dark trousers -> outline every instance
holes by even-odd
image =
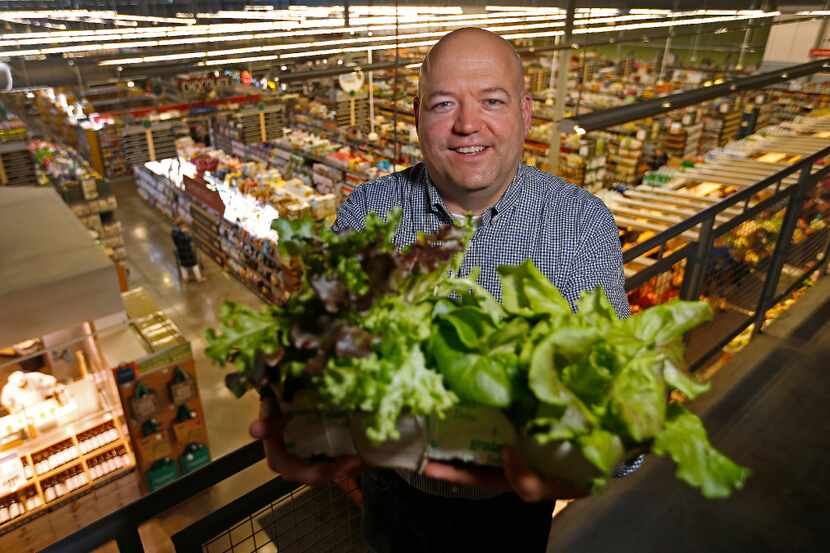
[[[380,469],[365,471],[362,479],[363,499],[363,531],[365,539],[375,553],[430,553],[472,551],[478,553],[488,552],[509,553],[518,552],[545,553],[551,524],[554,501],[525,503],[514,494],[505,494],[489,499],[472,500],[440,497],[424,493],[412,487],[393,471]]]

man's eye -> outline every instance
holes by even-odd
[[[449,101],[444,101],[440,102],[434,103],[431,109],[445,110],[450,108],[453,102]]]
[[[503,105],[505,103],[504,101],[500,99],[490,98],[491,99],[486,99],[485,102],[488,106],[494,107]]]

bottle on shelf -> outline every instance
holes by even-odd
[[[17,496],[13,495],[9,504],[9,519],[13,519],[21,515],[23,511],[22,510]]]
[[[50,502],[57,498],[56,497],[55,478],[50,478],[42,483],[42,488],[44,492],[45,500],[46,502]]]
[[[120,457],[121,461],[121,466],[126,467],[131,464],[131,460],[127,448],[122,446],[117,449],[117,452]]]
[[[57,475],[55,478],[56,482],[54,488],[55,486],[55,492],[56,498],[60,498],[67,493],[66,481],[65,483],[64,475]]]
[[[94,458],[89,462],[88,466],[90,471],[90,475],[92,480],[96,480],[102,476],[103,476],[102,468],[100,462],[100,458]]]
[[[77,483],[75,469],[71,469],[65,474],[67,475],[65,479],[66,492],[68,493],[72,491],[77,488]]]
[[[96,428],[89,430],[78,436],[79,446],[81,453],[86,454],[102,447],[117,440],[119,436],[117,431],[113,423],[109,422]]]
[[[32,511],[36,509],[42,505],[42,500],[35,490],[32,488],[30,488],[27,494],[25,501],[25,506],[27,511]]]

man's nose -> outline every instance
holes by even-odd
[[[478,107],[475,103],[467,102],[462,102],[454,122],[453,131],[458,134],[468,135],[480,131],[481,119]]]

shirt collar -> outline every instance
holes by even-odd
[[[526,168],[524,164],[520,163],[515,176],[510,184],[496,204],[491,208],[493,217],[512,208],[520,198],[522,189],[522,183],[524,179]]]
[[[430,209],[434,212],[442,216],[447,218],[447,222],[452,220],[451,215],[448,210],[439,191],[430,178],[426,165],[424,163],[422,175],[423,180],[427,193],[427,197]]]
[[[519,164],[517,172],[511,183],[496,204],[482,214],[482,220],[489,222],[492,218],[499,214],[508,210],[516,204],[521,195],[522,183],[526,170],[525,164]],[[439,191],[430,178],[426,165],[423,165],[423,176],[426,186],[429,204],[431,208],[441,214],[451,218],[450,214]]]

